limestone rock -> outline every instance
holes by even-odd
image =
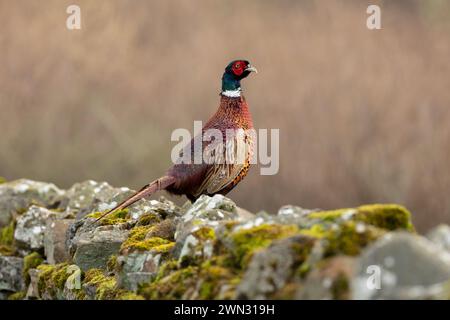
[[[438,245],[449,252],[450,252],[450,226],[442,224],[436,227],[429,232],[426,236],[429,240]]]
[[[23,262],[23,258],[14,257],[10,257],[0,256],[0,291],[7,291],[16,292],[24,290],[24,283],[22,278]]]
[[[76,218],[80,219],[92,212],[109,210],[136,192],[126,187],[119,188],[115,188],[105,182],[98,182],[91,180],[83,182],[75,184],[67,191],[66,196],[68,200],[66,211],[76,213]],[[181,208],[161,196],[160,201],[154,200],[148,200],[142,199],[128,208],[131,219],[135,220],[145,213],[161,213],[173,216],[181,214]]]
[[[66,235],[67,231],[70,226],[76,220],[70,219],[65,219],[61,220],[47,220],[46,231],[44,237],[44,243],[45,255],[49,264],[56,264],[67,261],[71,258],[66,247]]]
[[[46,231],[47,221],[51,220],[56,218],[57,214],[56,212],[40,207],[33,205],[22,215],[18,218],[16,227],[14,235],[16,242],[20,247],[31,250],[38,250],[43,249],[44,245],[44,235]]]
[[[117,276],[117,282],[119,287],[136,292],[140,284],[148,282],[155,276],[163,259],[163,254],[161,253],[149,251],[143,252],[134,252],[117,258],[118,269]]]
[[[63,196],[64,192],[58,188],[54,184],[22,179],[0,184],[0,227],[7,225],[11,219],[11,217],[19,212],[26,210],[30,205],[35,204],[44,207],[57,207],[59,199]]]
[[[295,298],[302,300],[317,300],[330,299],[341,300],[350,298],[350,282],[355,274],[355,258],[344,256],[337,256],[325,260],[314,267],[296,291]]]
[[[72,261],[84,271],[93,268],[105,269],[110,256],[118,254],[122,243],[127,239],[128,230],[123,230],[116,226],[108,226],[104,227],[99,227],[90,232],[83,232],[76,235],[72,242],[74,252]]]
[[[450,255],[443,249],[422,237],[401,232],[387,234],[369,247],[358,259],[357,276],[351,280],[353,299],[439,299],[448,295],[448,281],[450,281]]]
[[[191,235],[203,227],[207,228],[214,229],[220,226],[220,222],[224,221],[237,219],[238,215],[236,205],[230,199],[218,194],[211,197],[203,194],[186,212],[180,219],[175,234],[176,246],[175,253],[178,257],[187,255],[192,253],[185,251],[196,244],[198,237]],[[184,254],[181,253],[184,248],[185,250]],[[190,240],[188,242],[186,245],[186,240]]]
[[[30,300],[39,298],[38,283],[38,277],[39,271],[36,269],[30,269],[28,272],[28,273],[30,277],[30,283],[27,290],[26,294],[26,298]]]
[[[73,212],[77,214],[77,218],[80,219],[85,215],[91,212],[95,211],[96,207],[100,204],[104,205],[108,202],[121,191],[114,188],[105,182],[98,182],[91,180],[90,180],[74,184],[71,188],[67,190],[66,195],[68,202],[66,210],[68,212]],[[128,191],[128,189],[122,191]]]
[[[270,298],[272,294],[283,288],[293,276],[296,269],[304,262],[312,247],[314,242],[312,238],[299,235],[276,241],[269,247],[256,253],[253,257],[240,283],[237,288],[237,298],[242,299],[263,299]]]

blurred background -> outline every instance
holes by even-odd
[[[171,164],[170,151],[176,143],[169,140],[174,128],[192,129],[194,120],[207,120],[218,107],[221,74],[226,64],[236,58],[246,58],[259,68],[259,74],[243,81],[243,85],[257,128],[280,128],[280,172],[274,176],[260,176],[257,166],[229,196],[240,206],[255,212],[261,209],[274,213],[282,205],[293,204],[308,208],[338,208],[378,202],[391,202],[403,204],[412,211],[414,221],[420,231],[450,220],[450,0],[342,1],[255,1],[127,1],[123,0],[75,1],[14,1],[0,0],[0,175],[9,180],[23,177],[52,182],[63,188],[87,179],[104,180],[114,185],[138,188],[163,174]],[[379,4],[382,10],[382,30],[371,31],[366,28],[366,9],[369,4]],[[82,29],[74,32],[66,29],[66,7],[77,3],[81,8]]]

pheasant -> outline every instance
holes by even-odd
[[[97,221],[109,214],[126,208],[143,198],[149,197],[157,191],[164,190],[172,194],[187,196],[189,200],[194,201],[202,195],[227,194],[247,175],[250,165],[250,160],[253,154],[253,139],[249,133],[254,127],[248,105],[242,93],[240,81],[245,78],[252,72],[258,72],[247,60],[236,60],[228,64],[222,76],[222,90],[220,94],[220,101],[219,108],[202,129],[201,135],[195,136],[187,146],[181,151],[180,156],[185,152],[190,153],[192,160],[201,153],[202,161],[198,163],[177,162],[161,177],[148,184],[112,209],[104,213]],[[204,136],[211,130],[222,133],[222,145],[218,140],[216,144],[223,148],[212,148],[214,140],[205,142]],[[205,148],[210,148],[209,152],[212,156],[211,161],[204,161]],[[237,159],[241,156],[242,161],[224,161],[224,157],[230,157],[224,153],[231,152],[231,158]],[[240,135],[226,136],[230,129],[234,132],[241,130],[245,134]],[[195,141],[201,141],[201,148],[195,148]]]

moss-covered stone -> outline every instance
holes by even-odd
[[[38,292],[41,297],[45,295],[55,299],[61,298],[65,283],[67,278],[72,274],[67,270],[68,266],[67,262],[55,265],[45,265],[47,264],[40,265],[36,268],[40,271],[38,277]]]
[[[95,287],[95,300],[113,300],[117,294],[116,281],[114,277],[108,277],[103,274],[102,270],[98,269],[91,269],[86,272],[85,276],[84,285],[88,285]]]
[[[138,293],[148,299],[182,299],[188,289],[192,289],[196,287],[195,286],[196,276],[198,272],[198,267],[189,266],[185,268],[171,272],[166,276],[160,279],[149,284],[143,286],[139,289]]]
[[[199,286],[198,299],[230,299],[234,298],[235,293],[235,289],[240,280],[240,277],[234,273],[231,269],[215,265],[211,265],[207,262],[201,266],[198,277],[199,279],[198,288]],[[226,291],[223,290],[224,286],[226,286]]]
[[[235,259],[235,262],[242,267],[245,267],[251,257],[256,250],[264,248],[270,245],[275,240],[285,238],[293,235],[298,232],[297,226],[291,225],[263,224],[258,226],[246,229],[241,229],[231,233],[230,237],[233,243],[232,253]]]
[[[21,300],[25,299],[26,295],[26,292],[22,291],[18,292],[16,292],[8,296],[8,300]]]
[[[111,214],[107,215],[97,222],[101,225],[112,225],[124,223],[128,222],[130,219],[130,214],[128,209],[123,209],[125,210],[119,210]],[[90,218],[97,219],[101,217],[106,212],[95,212],[90,214],[89,214],[85,217]]]
[[[9,225],[4,227],[1,229],[0,230],[0,244],[3,245],[8,246],[12,246],[14,241],[15,221],[11,221]]]
[[[371,205],[366,205],[355,208],[350,208],[326,211],[322,211],[314,212],[308,215],[308,218],[334,222],[337,221],[347,220],[358,221],[380,228],[388,230],[393,230],[402,229],[410,231],[415,231],[411,221],[411,215],[409,211],[402,206],[393,204],[373,204]]]
[[[216,238],[215,232],[213,228],[204,226],[206,227],[202,227],[192,233],[197,239],[202,240],[215,240]]]
[[[0,246],[0,255],[5,256],[12,256],[16,254],[15,248],[9,246],[1,245]]]
[[[174,259],[170,260],[168,260],[163,263],[159,268],[158,272],[155,278],[155,281],[158,281],[163,278],[167,276],[172,272],[179,269],[179,265],[180,266],[178,261]]]
[[[147,226],[156,224],[160,222],[161,220],[158,215],[157,215],[153,213],[150,213],[142,215],[138,220],[137,225],[138,226]]]
[[[14,245],[14,233],[16,224],[14,220],[13,220],[6,226],[0,229],[0,255],[6,256],[10,256],[15,255],[16,251],[16,249]]]
[[[24,264],[22,276],[24,280],[26,286],[28,286],[30,282],[30,278],[29,271],[30,269],[38,267],[44,260],[40,254],[36,252],[34,252],[24,257]]]
[[[349,280],[346,275],[342,274],[340,274],[332,283],[331,288],[331,292],[334,300],[345,300],[349,299],[349,297],[350,285]]]
[[[350,255],[353,256],[359,254],[363,248],[380,237],[386,232],[383,229],[377,228],[371,225],[367,225],[362,222],[346,221],[338,225],[337,224],[326,227],[322,225],[315,225],[308,229],[303,229],[299,231],[302,234],[318,238],[324,241],[325,245],[325,257],[340,254]]]
[[[105,276],[101,269],[91,269],[86,272],[84,281],[83,285],[87,286],[91,286],[95,288],[95,300],[141,300],[144,298],[131,292],[118,288],[114,277]]]
[[[147,238],[152,237],[158,237],[166,239],[174,242],[174,238],[176,229],[176,225],[173,219],[166,219],[154,225],[153,226],[149,231],[147,235]]]
[[[107,271],[110,272],[114,272],[117,268],[117,257],[116,255],[112,255],[108,260],[107,265]]]
[[[175,260],[170,260],[166,262],[161,266],[157,275],[152,282],[141,286],[138,292],[147,299],[232,299],[235,295],[235,290],[240,278],[239,274],[232,269],[218,265],[216,263],[223,260],[211,259],[210,261],[206,261],[201,265],[182,267],[182,265]]]
[[[172,249],[175,244],[174,242],[158,237],[154,237],[146,238],[147,234],[152,230],[153,226],[138,226],[131,230],[127,239],[121,246],[121,251],[127,251],[129,252],[134,250],[149,251],[151,250],[157,252],[164,253],[168,252]]]

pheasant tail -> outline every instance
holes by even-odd
[[[109,210],[97,219],[94,223],[100,220],[106,216],[119,210],[123,210],[136,202],[146,197],[150,196],[154,193],[158,191],[163,190],[174,183],[176,179],[170,176],[164,176],[148,184],[141,189],[137,192],[122,202],[115,207]]]

